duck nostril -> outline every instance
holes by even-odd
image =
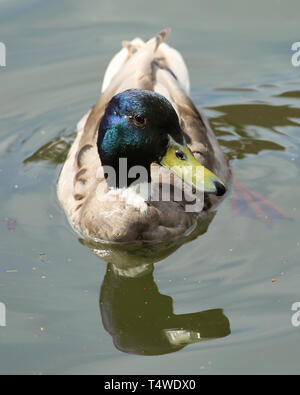
[[[181,160],[186,160],[186,154],[183,152],[179,150],[178,149],[175,153],[176,157]]]
[[[218,181],[214,181],[214,184],[216,188],[216,196],[222,196],[226,193],[226,189],[225,185]]]

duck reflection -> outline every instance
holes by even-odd
[[[124,352],[145,355],[156,355],[169,353],[177,351],[190,344],[202,341],[228,336],[230,332],[230,324],[222,309],[217,309],[177,315],[173,313],[173,300],[170,296],[161,294],[153,277],[154,263],[167,257],[182,245],[198,237],[207,231],[209,225],[216,213],[211,213],[203,218],[191,234],[176,241],[157,244],[146,243],[142,245],[102,244],[81,239],[81,243],[86,245],[98,256],[108,262],[106,274],[100,292],[100,310],[104,327],[112,337],[115,347]]]
[[[124,352],[145,355],[156,355],[169,353],[177,351],[189,344],[201,341],[223,337],[230,335],[230,326],[229,321],[221,309],[217,309],[177,315],[173,313],[173,301],[171,297],[160,293],[153,276],[153,265],[147,273],[136,278],[125,277],[121,275],[112,264],[108,264],[106,274],[101,288],[100,299],[100,309],[104,328],[111,334],[115,347]]]

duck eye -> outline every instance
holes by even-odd
[[[132,118],[135,125],[138,126],[145,126],[146,124],[146,118],[143,117],[143,116],[136,114],[132,117]]]
[[[181,160],[186,160],[186,154],[183,152],[179,150],[178,149],[175,153],[176,157]]]

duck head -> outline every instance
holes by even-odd
[[[116,176],[116,188],[127,187],[135,180],[126,176],[124,180],[120,179],[120,158],[127,158],[127,170],[137,166],[142,166],[147,172],[149,178],[145,181],[150,182],[150,167],[152,163],[157,163],[167,168],[199,191],[210,193],[220,196],[226,192],[226,188],[221,179],[197,161],[187,146],[179,121],[177,114],[170,102],[163,96],[154,92],[146,90],[130,89],[115,95],[108,104],[99,126],[97,145],[100,158],[104,169],[108,166],[114,169]]]

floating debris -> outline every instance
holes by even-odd
[[[9,231],[13,231],[16,230],[16,223],[17,225],[16,219],[12,218],[8,218],[7,221],[7,228]]]
[[[46,263],[46,253],[40,253],[39,256],[40,261],[44,263]]]

